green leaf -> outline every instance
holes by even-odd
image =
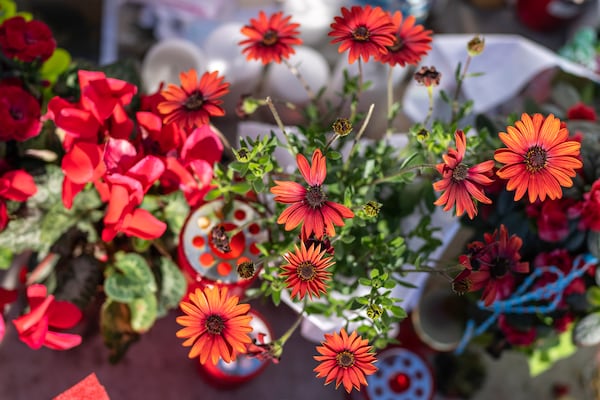
[[[8,269],[11,265],[13,258],[14,254],[13,253],[10,249],[4,247],[0,247],[0,270],[4,270]]]
[[[157,301],[156,296],[152,293],[148,293],[146,296],[134,299],[133,301],[128,304],[131,314],[131,325],[134,331],[140,333],[146,332],[155,322],[157,315]]]
[[[528,359],[530,373],[531,377],[535,377],[550,368],[557,361],[573,354],[577,348],[573,343],[571,329],[560,334],[558,344],[548,349],[543,349],[534,350],[533,354],[530,355]]]
[[[60,74],[67,70],[71,62],[71,57],[68,51],[64,49],[60,48],[56,48],[51,57],[43,63],[40,71],[42,78],[46,79],[52,83],[54,83],[57,79]]]
[[[178,266],[171,260],[165,257],[161,257],[160,262],[160,270],[161,280],[158,307],[158,315],[161,317],[165,315],[169,309],[176,307],[185,294],[187,289],[187,283],[184,276]]]
[[[342,158],[342,154],[340,152],[331,150],[327,153],[327,158],[331,159],[332,160],[337,160]]]
[[[128,303],[132,301],[136,298],[143,297],[148,294],[156,292],[157,288],[153,273],[143,257],[134,253],[117,252],[115,256],[115,264],[111,267],[107,268],[106,272],[107,276],[104,283],[104,289],[107,296],[119,302]]]
[[[592,286],[587,289],[586,294],[586,298],[588,302],[589,303],[593,306],[598,307],[600,307],[600,287],[596,286]]]
[[[116,363],[124,356],[128,348],[131,344],[139,339],[140,335],[132,329],[130,321],[130,312],[129,307],[125,304],[113,301],[107,299],[102,306],[100,316],[100,327],[104,343],[109,350],[109,359],[111,363]]]

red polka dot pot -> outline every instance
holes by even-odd
[[[257,275],[258,270],[251,279],[243,279],[238,275],[237,266],[241,263],[247,261],[256,261],[261,253],[256,244],[265,243],[269,237],[268,231],[260,224],[258,212],[247,203],[240,200],[234,200],[232,206],[226,211],[224,200],[217,200],[204,204],[190,213],[181,231],[178,251],[180,267],[191,277],[190,286],[199,287],[210,285],[228,286],[232,294],[242,296],[246,288],[251,285]],[[220,240],[219,230],[223,231],[229,239],[228,243]]]
[[[371,400],[431,400],[434,395],[434,383],[433,374],[427,362],[418,354],[408,349],[399,347],[391,347],[380,352],[377,356],[378,361],[376,365],[379,369],[374,374],[367,377],[368,386],[366,386],[364,393],[366,399]]]

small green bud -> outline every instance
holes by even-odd
[[[337,118],[333,124],[332,123],[332,128],[335,134],[336,134],[341,137],[342,137],[346,136],[352,132],[353,127],[350,121],[346,118]]]

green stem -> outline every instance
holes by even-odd
[[[289,152],[293,157],[296,153],[292,147],[289,136],[279,115],[270,96],[267,96],[265,101],[275,120],[277,125],[283,134],[286,140],[286,144]]]
[[[419,164],[403,168],[400,170],[390,175],[374,180],[371,185],[373,186],[393,180],[398,177],[408,172],[415,170],[429,168],[433,168],[437,166],[433,164]]]
[[[351,123],[354,123],[354,119],[356,118],[357,109],[359,100],[362,92],[363,80],[363,68],[361,58],[358,58],[358,85],[357,90],[353,97],[351,105],[351,114],[349,119]]]
[[[371,104],[361,127],[354,139],[352,147],[346,160],[343,167],[343,170],[346,171],[348,170],[350,160],[356,151],[358,147],[358,143],[364,133],[372,115],[374,107],[374,104]]]
[[[426,129],[430,119],[432,116],[434,107],[433,90],[433,86],[428,86],[427,89],[429,103],[429,107],[428,112],[424,121],[423,125]]]
[[[394,67],[390,65],[388,69],[387,84],[387,123],[386,136],[388,140],[391,135],[392,131],[392,126],[394,117],[393,112],[393,103],[394,105],[393,96],[393,69]]]
[[[303,316],[306,305],[306,298],[305,298],[303,307],[296,320],[292,326],[277,340],[279,343],[282,347],[291,336],[298,327],[302,321],[304,317],[305,316]]]
[[[309,98],[312,103],[315,103],[316,97],[314,93],[296,66],[292,65],[287,59],[283,59],[284,62],[292,74],[297,78],[304,88]]]
[[[456,114],[457,116],[459,106],[458,99],[464,81],[472,58],[470,55],[468,55],[462,72],[458,80],[452,103],[452,117],[451,121],[455,123]]]

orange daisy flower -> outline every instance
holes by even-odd
[[[489,160],[471,167],[464,164],[463,160],[466,150],[466,136],[462,130],[455,131],[456,149],[449,149],[447,154],[443,155],[444,162],[437,165],[436,168],[443,178],[433,184],[433,188],[437,191],[443,191],[442,195],[433,203],[439,206],[444,205],[444,211],[448,211],[456,204],[456,215],[461,216],[466,211],[470,219],[477,215],[476,200],[486,204],[491,204],[491,200],[486,196],[483,190],[483,186],[491,184],[494,181],[488,177],[494,166],[494,160]]]
[[[313,295],[319,298],[321,293],[325,294],[327,288],[326,283],[331,280],[331,274],[327,269],[335,263],[331,257],[323,258],[327,250],[321,250],[321,246],[317,245],[311,245],[308,250],[302,241],[300,250],[296,245],[294,253],[287,253],[284,257],[288,264],[281,266],[284,271],[281,275],[287,277],[286,282],[287,288],[292,289],[291,298],[297,295],[301,301],[307,293],[311,299]]]
[[[569,133],[565,126],[561,125],[561,121],[550,114],[545,118],[540,114],[535,114],[532,119],[528,114],[523,113],[520,121],[515,122],[515,126],[507,126],[508,133],[500,132],[499,137],[507,147],[496,150],[494,156],[495,160],[505,165],[496,172],[499,177],[508,180],[506,189],[510,191],[515,190],[514,200],[518,201],[528,192],[529,201],[533,203],[538,198],[543,202],[547,196],[552,199],[562,198],[562,187],[572,187],[572,179],[576,174],[575,170],[581,168],[583,164],[579,158],[581,144],[573,140],[568,140]]]
[[[224,77],[219,77],[217,71],[211,73],[207,72],[203,74],[199,81],[196,70],[192,69],[187,72],[180,72],[181,87],[170,83],[167,89],[160,93],[166,100],[158,104],[157,108],[161,114],[165,115],[163,123],[167,124],[172,122],[180,124],[187,129],[191,129],[195,127],[207,124],[211,116],[223,116],[226,112],[219,106],[223,101],[218,98],[228,93],[229,83],[223,82]]]
[[[242,51],[248,60],[260,59],[264,65],[273,61],[279,64],[282,59],[286,59],[295,52],[292,46],[302,44],[302,40],[295,36],[299,35],[298,29],[300,25],[297,23],[290,23],[291,16],[283,17],[283,12],[278,12],[273,14],[269,17],[261,10],[258,19],[250,19],[250,25],[243,26],[240,32],[249,38],[239,42],[240,45],[248,45]]]
[[[326,177],[326,159],[318,148],[312,155],[312,167],[303,155],[299,154],[296,158],[300,172],[308,184],[308,189],[298,183],[289,181],[275,181],[276,185],[270,189],[275,196],[274,201],[292,205],[284,210],[277,220],[278,224],[285,224],[285,230],[291,230],[302,223],[302,238],[307,239],[313,232],[317,239],[321,239],[325,233],[329,236],[335,236],[335,230],[334,225],[344,226],[343,218],[352,218],[354,215],[352,211],[343,205],[334,202],[328,201],[322,185]]]
[[[370,375],[377,371],[377,367],[372,364],[377,361],[372,352],[372,346],[368,346],[368,340],[362,338],[354,331],[349,337],[344,328],[339,333],[329,334],[325,334],[325,340],[322,345],[315,349],[321,354],[313,358],[321,363],[314,370],[317,374],[317,378],[326,378],[325,385],[330,384],[334,379],[336,382],[336,390],[341,383],[349,394],[354,387],[360,392],[361,385],[367,385],[365,375]]]
[[[341,53],[349,49],[349,64],[354,63],[357,59],[361,58],[365,61],[369,60],[370,56],[376,57],[382,53],[387,53],[387,46],[393,46],[394,44],[396,30],[389,14],[378,7],[373,8],[369,5],[362,7],[358,6],[354,6],[349,10],[344,7],[341,9],[342,15],[334,18],[335,22],[330,25],[333,30],[327,34],[335,38],[330,43],[336,43],[341,42],[340,46],[338,50]]]
[[[400,11],[396,11],[392,16],[392,21],[395,27],[395,39],[393,44],[387,47],[388,52],[379,54],[377,59],[392,66],[398,64],[404,67],[406,64],[417,65],[421,59],[431,48],[430,43],[432,40],[432,30],[425,30],[423,26],[419,24],[415,24],[415,16],[409,16],[403,20],[403,16]]]
[[[189,302],[183,300],[180,304],[181,309],[187,315],[177,317],[176,322],[185,327],[176,333],[177,338],[188,338],[182,345],[186,347],[192,346],[189,353],[189,358],[199,357],[201,365],[210,360],[215,365],[221,357],[226,363],[235,360],[237,355],[246,352],[246,345],[252,342],[248,333],[252,331],[250,324],[252,316],[247,315],[250,308],[250,304],[238,304],[238,296],[229,297],[227,288],[210,287],[202,290],[198,288],[195,292],[189,294]]]

